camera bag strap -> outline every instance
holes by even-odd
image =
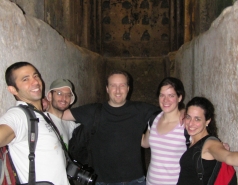
[[[67,159],[68,162],[68,160],[72,161],[71,160],[68,154],[66,146],[61,136],[60,137],[60,133],[58,129],[51,118],[48,112],[46,117],[44,114],[46,120],[47,118],[49,122],[48,122],[52,127],[52,128],[54,131],[60,142],[65,153],[65,155]]]
[[[93,137],[95,135],[100,124],[100,117],[102,108],[102,104],[101,103],[97,105],[95,112],[93,126],[91,130],[91,137]],[[89,163],[88,165],[89,167],[93,167],[92,150],[92,138],[88,138],[90,139],[89,142],[88,147],[87,145],[88,155],[88,163]]]
[[[62,146],[62,148],[64,151],[67,161],[71,161],[72,163],[72,161],[68,154],[67,149],[62,138],[61,137],[59,132],[56,126],[50,117],[48,113],[48,116],[46,116],[43,112],[36,109],[33,110],[35,111],[42,115],[46,122],[50,125],[52,129],[55,133]]]
[[[38,124],[39,120],[36,116],[31,106],[33,105],[24,105],[20,104],[18,107],[22,109],[26,115],[28,124],[28,136],[29,152],[30,152],[28,156],[29,160],[29,171],[28,184],[31,185],[35,185],[36,180],[35,171],[35,150],[37,142],[38,136]]]

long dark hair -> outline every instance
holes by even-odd
[[[206,121],[210,119],[212,119],[211,120],[207,127],[206,126],[208,134],[214,136],[218,137],[217,136],[217,128],[215,118],[215,110],[213,105],[207,98],[203,97],[195,97],[189,101],[186,106],[186,113],[190,106],[195,106],[199,107],[204,110],[204,114]]]

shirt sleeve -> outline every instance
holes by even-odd
[[[85,105],[70,109],[71,113],[75,119],[76,124],[77,123],[80,123],[85,124],[94,117],[95,111],[97,107],[98,104],[94,103],[95,104],[89,104]]]
[[[9,126],[14,132],[16,137],[9,143],[11,144],[22,141],[22,140],[27,139],[28,131],[27,126],[28,128],[27,119],[27,118],[24,112],[20,108],[14,107],[10,109],[0,118],[0,125],[5,124]]]

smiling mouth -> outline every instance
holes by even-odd
[[[36,92],[40,91],[41,93],[41,89],[40,86],[34,86],[36,87],[32,87],[31,91],[34,92]]]
[[[34,92],[40,91],[39,87],[38,89],[30,90]]]
[[[196,129],[197,128],[193,128],[189,127],[188,130],[191,131],[195,131]]]
[[[171,106],[172,105],[163,105],[164,108],[167,108]]]
[[[67,103],[68,102],[59,102],[60,104],[65,106]]]

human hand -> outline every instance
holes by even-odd
[[[180,115],[179,120],[181,127],[184,123],[185,113],[185,109],[181,109],[183,110],[180,110]]]
[[[43,99],[42,97],[42,107],[43,111],[47,111],[49,107],[49,102],[45,96]]]
[[[228,143],[222,143],[225,149],[229,151],[230,151],[230,147]]]

